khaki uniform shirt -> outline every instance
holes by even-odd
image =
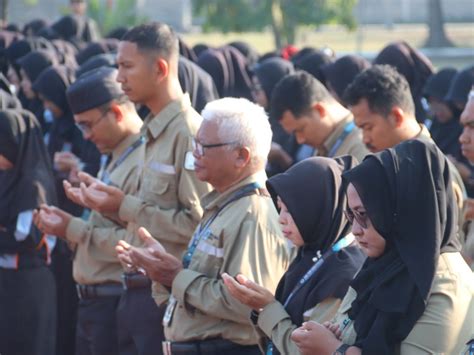
[[[192,154],[192,138],[196,133],[202,121],[201,117],[191,106],[189,97],[186,93],[182,99],[171,102],[156,116],[147,118],[142,131],[147,140],[146,145],[145,156],[136,164],[142,164],[138,193],[134,195],[130,194],[126,195],[119,209],[119,215],[120,219],[128,222],[131,241],[134,245],[139,244],[137,233],[138,228],[144,226],[155,238],[159,240],[168,251],[176,256],[180,256],[188,243],[191,236],[202,215],[202,209],[200,205],[200,197],[210,190],[210,186],[198,180],[194,172],[194,160]]]
[[[176,277],[172,285],[172,293],[177,302],[170,323],[164,328],[167,340],[184,342],[212,338],[222,338],[244,345],[257,344],[257,337],[253,330],[249,317],[251,310],[232,297],[223,283],[220,275],[224,272],[235,277],[239,272],[273,292],[289,263],[289,253],[278,222],[278,215],[270,197],[255,194],[238,199],[226,206],[209,226],[203,237],[197,245],[188,269],[182,270]],[[263,187],[266,177],[263,172],[246,178],[222,194],[214,191],[205,196],[202,200],[205,211],[203,218],[203,226],[234,193],[244,186],[253,182],[259,182]]]
[[[319,156],[331,157],[335,157],[348,154],[354,156],[360,163],[366,155],[370,153],[363,142],[362,137],[362,132],[355,124],[349,134],[346,135],[344,139],[340,142],[339,141],[342,136],[345,129],[351,122],[354,123],[354,119],[351,113],[344,119],[338,123],[336,127],[323,144],[323,147],[319,149],[316,154]],[[334,147],[337,145],[337,149]]]
[[[142,245],[137,233],[138,227],[144,227],[173,255],[180,258],[201,218],[203,212],[200,202],[200,197],[212,189],[207,183],[199,181],[194,172],[194,159],[192,155],[192,139],[196,134],[203,119],[191,106],[189,95],[185,94],[181,99],[171,102],[157,115],[147,117],[141,133],[146,137],[145,155],[136,164],[142,164],[138,193],[126,195],[119,209],[119,219],[128,222],[128,229],[127,241],[133,245]],[[153,286],[155,301],[160,304],[167,300],[168,293],[162,286],[157,284]]]
[[[280,350],[280,353],[293,355],[300,353],[297,346],[291,339],[291,333],[299,327],[293,323],[289,315],[286,311],[283,305],[279,302],[275,301],[267,306],[260,312],[256,329],[260,336],[265,337],[260,339],[260,346],[265,351],[267,344],[267,338],[270,338],[275,347]],[[335,315],[341,303],[340,299],[331,297],[324,300],[311,309],[307,310],[303,315],[304,321],[313,321],[321,323],[331,320]]]
[[[76,245],[76,250],[73,265],[73,275],[76,282],[87,285],[121,281],[120,277],[123,270],[117,258],[115,247],[120,239],[126,239],[126,227],[105,217],[93,210],[87,222],[79,218],[74,218],[69,222],[66,232],[66,239]],[[112,153],[112,158],[106,170],[109,174],[110,184],[118,187],[126,193],[131,194],[136,193],[137,187],[138,168],[137,163],[144,153],[144,143],[132,151],[114,170],[110,171],[122,154],[139,139],[141,135],[137,134],[128,136],[120,143]]]
[[[467,341],[474,336],[474,275],[464,261],[459,253],[442,253],[439,258],[438,265],[430,295],[425,311],[405,340],[401,344],[398,354],[407,355],[450,354],[460,354]],[[342,330],[342,342],[350,345],[354,344],[357,336],[352,322],[348,315],[351,305],[357,294],[354,289],[350,288],[342,302],[336,316],[333,320]]]

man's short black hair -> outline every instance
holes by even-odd
[[[174,57],[178,58],[179,50],[179,44],[177,35],[169,25],[157,22],[151,22],[153,23],[144,24],[134,27],[125,33],[121,40],[134,43],[137,45],[139,51],[144,51],[157,52],[161,56],[167,59]]]
[[[399,74],[395,68],[389,65],[375,65],[357,75],[352,83],[345,90],[343,99],[346,104],[350,106],[358,104],[362,99],[366,99],[369,107],[371,111],[386,117],[388,116],[394,106],[398,106],[404,111],[409,114],[415,114],[414,104],[409,85],[407,81],[403,75]]]
[[[334,99],[324,86],[323,84],[310,74],[304,71],[298,71],[282,78],[275,87],[272,93],[270,115],[271,120],[280,121],[285,111],[289,110],[296,118],[298,118],[310,111],[314,103],[319,102],[327,102]]]

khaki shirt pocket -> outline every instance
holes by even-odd
[[[163,208],[176,208],[178,201],[176,190],[176,186],[175,175],[160,173],[151,168],[147,167],[144,170],[143,180],[142,182],[143,186],[141,190],[142,196],[139,196],[143,199],[158,205]]]

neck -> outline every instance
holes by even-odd
[[[153,115],[157,115],[171,102],[179,99],[183,96],[183,92],[181,87],[177,78],[169,78],[162,83],[162,87],[157,88],[156,93],[145,105],[149,108]]]
[[[401,133],[402,137],[401,136],[402,140],[407,140],[412,139],[416,137],[420,134],[422,130],[422,126],[417,122],[415,118],[413,118],[406,121],[406,128],[405,126]]]

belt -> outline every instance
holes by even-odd
[[[149,288],[151,285],[151,280],[146,276],[140,273],[123,273],[122,276],[122,285],[124,290],[142,288]]]
[[[76,284],[76,288],[79,299],[94,299],[104,297],[116,297],[122,295],[123,289],[121,285],[117,283],[108,284],[86,285]]]
[[[188,342],[180,342],[164,341],[162,342],[163,352],[164,355],[179,355],[183,354],[190,355],[214,354],[218,355],[223,354],[227,351],[235,350],[239,350],[242,354],[246,353],[246,350],[253,350],[258,349],[258,345],[242,345],[223,339],[211,339],[207,340]]]

